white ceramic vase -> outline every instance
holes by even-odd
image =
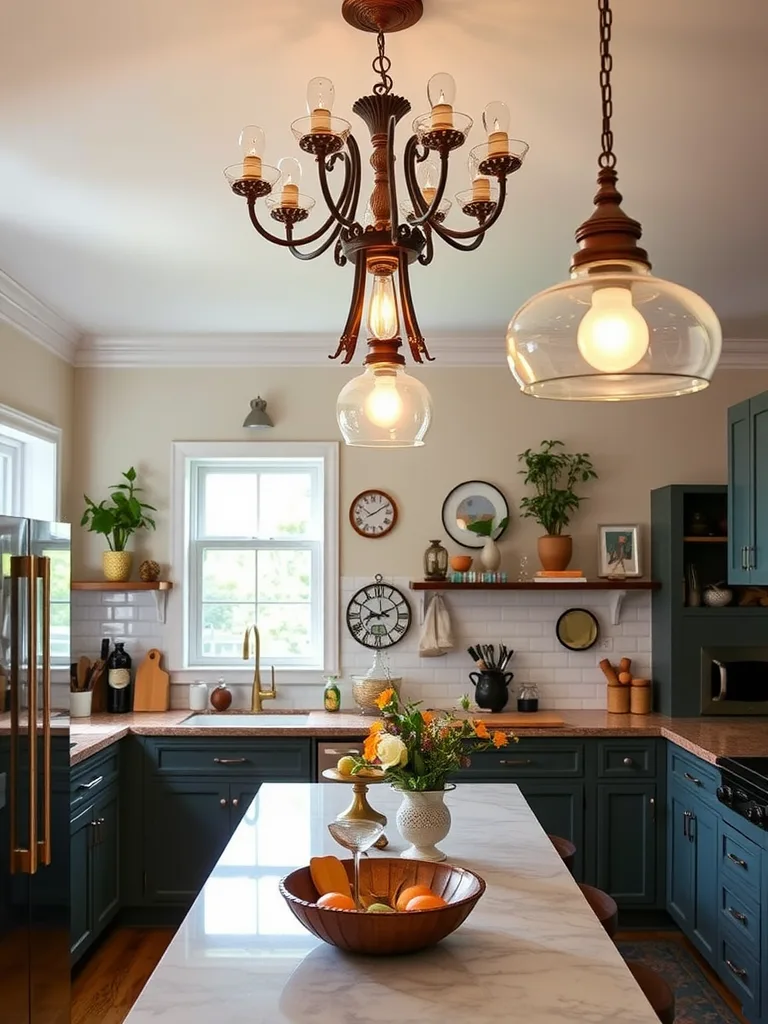
[[[493,538],[488,537],[485,542],[480,554],[480,561],[486,571],[491,572],[495,572],[499,567],[501,560],[501,554],[498,546]]]
[[[449,834],[451,823],[451,814],[444,801],[445,792],[455,788],[454,784],[448,784],[444,790],[416,792],[401,790],[403,800],[397,812],[396,819],[397,828],[403,838],[411,845],[400,854],[401,858],[437,862],[444,861],[447,855],[435,845]]]

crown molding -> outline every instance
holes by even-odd
[[[80,335],[78,329],[41,301],[35,297],[0,269],[0,318],[23,332],[58,357],[69,363],[73,363]]]
[[[185,367],[189,368],[226,367],[298,367],[339,366],[327,358],[337,346],[337,339],[331,335],[254,334],[250,335],[165,335],[141,337],[83,336],[77,348],[74,361],[77,367],[98,368]],[[497,367],[506,365],[503,337],[495,334],[467,335],[431,335],[427,343],[438,367]],[[768,369],[768,340],[729,339],[724,342],[719,368],[723,370],[748,369]]]

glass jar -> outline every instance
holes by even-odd
[[[442,581],[446,579],[448,567],[448,551],[439,540],[431,540],[429,548],[425,551],[424,558],[424,579],[430,581]]]
[[[325,684],[323,696],[323,705],[326,712],[338,712],[340,709],[341,696],[338,684],[338,677],[334,675],[325,676]]]
[[[539,698],[537,685],[530,683],[526,684],[522,684],[517,701],[517,708],[519,712],[533,712],[538,711],[538,704]]]

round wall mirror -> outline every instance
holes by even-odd
[[[556,634],[560,644],[570,650],[578,651],[590,649],[596,642],[599,634],[599,628],[597,619],[590,611],[579,608],[572,608],[562,613],[556,624]]]

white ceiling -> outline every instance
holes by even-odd
[[[336,113],[350,118],[365,153],[364,127],[349,111],[355,97],[370,91],[375,40],[342,22],[339,0],[28,0],[5,5],[0,46],[0,269],[84,332],[114,337],[190,333],[338,333],[346,316],[352,271],[335,267],[330,256],[303,264],[259,239],[248,222],[244,202],[230,194],[221,169],[238,159],[237,137],[242,124],[261,123],[267,131],[267,161],[302,155],[305,191],[318,197],[312,162],[297,148],[288,123],[304,113],[306,80],[321,73],[336,81]],[[765,191],[768,2],[757,0],[614,0],[616,143],[626,212],[642,221],[655,272],[699,291],[718,310],[727,338],[768,338],[768,204]],[[469,144],[484,141],[479,116],[487,100],[504,98],[512,110],[512,133],[530,142],[530,158],[511,182],[509,207],[478,253],[458,254],[441,246],[430,269],[415,267],[411,280],[424,334],[502,332],[511,314],[530,294],[566,276],[575,227],[590,213],[599,141],[597,14],[595,0],[424,0],[425,16],[415,28],[388,38],[396,91],[410,98],[414,115],[426,109],[425,81],[435,70],[450,70],[459,85],[456,106],[477,120]],[[464,155],[458,154],[451,178],[451,193],[467,186]],[[471,226],[454,208],[449,224]]]

